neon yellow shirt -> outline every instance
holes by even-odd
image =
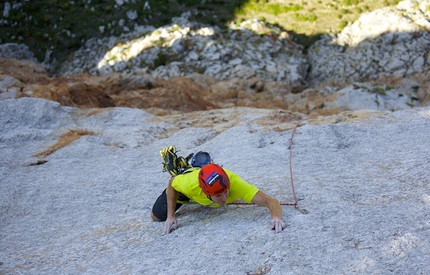
[[[198,177],[199,169],[186,174],[179,175],[175,177],[172,183],[172,187],[177,191],[181,193],[190,198],[192,202],[211,207],[215,208],[220,206],[219,204],[215,203],[206,196],[203,192],[199,184]],[[227,199],[226,204],[233,202],[239,199],[241,199],[249,204],[259,190],[258,188],[248,183],[236,174],[226,169],[224,169],[230,181],[229,195]]]

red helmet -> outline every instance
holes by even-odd
[[[199,173],[199,183],[204,193],[208,196],[215,196],[221,194],[225,192],[229,189],[230,185],[229,179],[222,167],[216,164],[208,164],[202,168]]]

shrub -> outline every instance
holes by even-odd
[[[348,22],[344,20],[339,23],[339,27],[341,30],[345,28],[348,24]]]
[[[167,56],[165,54],[161,53],[159,53],[157,57],[154,61],[154,68],[158,68],[157,67],[166,65],[167,61]]]

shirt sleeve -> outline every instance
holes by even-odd
[[[238,175],[226,169],[224,169],[226,172],[229,178],[230,182],[230,194],[227,203],[233,202],[234,201],[240,199],[248,203],[252,203],[252,200],[259,190],[258,188],[253,185],[250,184],[244,180]]]

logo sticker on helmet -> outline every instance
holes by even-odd
[[[213,186],[213,185],[220,177],[220,176],[217,172],[213,172],[207,179],[207,181],[206,179],[208,185]]]

